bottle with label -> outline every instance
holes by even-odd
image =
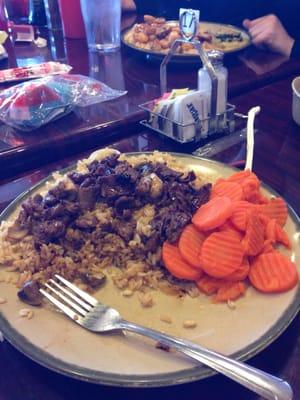
[[[208,52],[208,56],[214,68],[217,78],[218,82],[217,93],[217,106],[216,108],[217,114],[221,114],[225,113],[226,109],[227,102],[228,82],[228,73],[227,69],[223,65],[223,53],[217,50],[213,50]],[[203,93],[208,93],[210,101],[209,102],[211,105],[211,94],[212,88],[211,79],[207,70],[205,66],[198,70],[198,90]]]

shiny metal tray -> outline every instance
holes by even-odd
[[[161,114],[154,111],[156,103],[156,99],[140,105],[140,108],[148,112],[148,119],[142,120],[141,124],[180,143],[190,143],[192,142],[197,143],[204,139],[207,139],[209,136],[219,134],[229,134],[235,131],[235,105],[228,104],[225,112],[221,114],[216,114],[214,119],[209,118],[207,119],[203,119],[196,123],[195,122],[186,124],[175,121]]]

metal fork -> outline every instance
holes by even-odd
[[[40,291],[46,298],[75,322],[88,330],[95,332],[106,332],[116,330],[127,330],[137,334],[146,336],[164,345],[183,353],[191,358],[198,361],[223,374],[244,386],[268,400],[290,400],[294,397],[290,386],[287,382],[253,367],[229,358],[216,352],[212,351],[188,341],[153,330],[130,322],[123,319],[117,310],[102,304],[96,299],[59,275],[55,275],[56,280],[50,279],[45,285],[47,289],[40,289]]]

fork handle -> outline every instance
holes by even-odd
[[[289,384],[285,381],[260,370],[238,361],[232,359],[208,349],[204,348],[189,341],[172,336],[164,334],[155,330],[138,325],[122,319],[118,324],[118,328],[126,330],[148,337],[169,347],[175,349],[221,373],[244,386],[268,400],[293,400],[293,393]]]

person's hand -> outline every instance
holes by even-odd
[[[247,19],[243,21],[243,26],[248,30],[250,35],[252,39],[253,44],[261,48],[267,48],[272,51],[282,54],[286,56],[290,56],[292,48],[294,43],[294,39],[288,34],[280,21],[276,16],[271,14],[252,20]]]

